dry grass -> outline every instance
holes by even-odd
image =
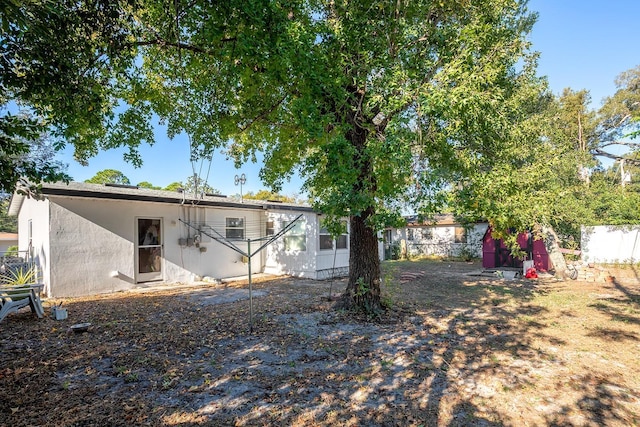
[[[254,332],[248,333],[248,300],[220,303],[225,296],[246,297],[246,284],[238,283],[223,289],[211,287],[165,289],[148,294],[138,292],[62,301],[69,310],[68,321],[36,320],[28,311],[10,316],[0,326],[0,425],[282,425],[519,426],[523,425],[620,426],[640,425],[640,285],[635,277],[608,284],[544,281],[509,281],[466,275],[478,265],[424,261],[386,263],[385,296],[394,302],[393,311],[372,323],[333,310],[326,298],[330,283],[283,278],[256,284]],[[93,324],[88,334],[67,333],[71,324],[88,321]],[[342,282],[333,284],[333,289],[343,289]]]

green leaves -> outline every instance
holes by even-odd
[[[5,115],[0,116],[0,193],[14,193],[17,184],[21,191],[29,192],[36,189],[41,180],[54,181],[67,181],[71,178],[64,172],[66,166],[53,159],[54,155],[50,140],[44,132],[43,124],[26,114],[15,115],[4,111]]]
[[[120,171],[112,169],[106,169],[98,172],[91,178],[84,181],[88,183],[103,184],[107,183],[129,185],[131,180],[127,177]]]

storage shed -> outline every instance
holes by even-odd
[[[535,239],[532,232],[524,232],[519,234],[517,239],[520,247],[526,254],[524,259],[517,258],[512,256],[510,250],[506,245],[504,241],[500,239],[494,239],[492,236],[492,230],[490,226],[484,234],[482,246],[483,250],[483,268],[498,268],[505,267],[522,268],[524,260],[533,260],[536,270],[541,271],[549,271],[552,266],[550,262],[548,253],[543,239]]]

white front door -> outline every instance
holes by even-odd
[[[137,239],[136,261],[137,269],[137,282],[158,281],[163,279],[162,269],[163,261],[163,247],[162,218],[138,218],[136,223]]]

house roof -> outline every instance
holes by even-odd
[[[454,216],[450,214],[436,214],[433,218],[420,220],[417,215],[405,216],[406,221],[408,227],[435,226],[456,225],[460,223],[455,220]]]
[[[0,233],[0,241],[11,241],[18,240],[18,235],[17,233],[1,232]]]
[[[155,190],[133,186],[106,184],[96,184],[73,182],[67,183],[43,183],[41,192],[44,197],[51,196],[60,196],[101,199],[140,201],[175,204],[182,204],[187,203],[202,206],[239,208],[244,209],[277,210],[289,210],[314,212],[310,206],[280,202],[246,199],[241,202],[229,199],[225,196],[213,195],[205,195],[201,198],[189,193],[160,190]],[[17,215],[26,196],[16,192],[12,197],[8,211],[8,215]]]
[[[420,221],[417,215],[407,216],[405,218],[407,222],[408,227],[450,226],[457,226],[461,225],[461,222],[456,220],[453,214],[437,214],[432,218],[428,218]]]

